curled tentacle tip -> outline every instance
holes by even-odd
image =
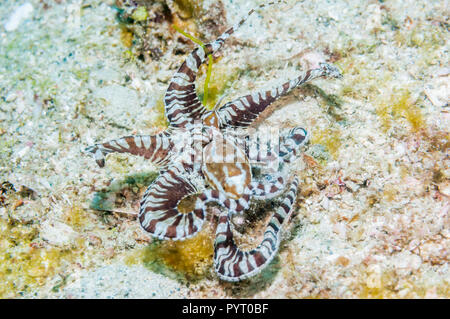
[[[105,166],[105,153],[104,155],[100,149],[99,149],[97,145],[93,145],[88,147],[83,150],[84,153],[89,154],[94,157],[95,160],[98,166],[102,168]]]
[[[83,152],[85,153],[94,154],[96,151],[96,146],[90,146],[85,148],[84,148]]]
[[[323,70],[324,76],[335,78],[341,79],[343,76],[341,72],[336,66],[326,63],[319,63],[320,68]]]

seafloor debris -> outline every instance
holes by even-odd
[[[16,192],[16,191],[13,184],[7,181],[3,182],[2,182],[0,186],[0,206],[5,206],[7,205],[6,201],[8,194],[10,194],[12,192]]]
[[[35,200],[37,197],[37,192],[27,186],[21,185],[17,191],[12,183],[8,181],[5,181],[0,184],[0,206],[7,206],[11,203],[13,210],[19,206],[23,205],[23,199],[28,199]]]
[[[129,1],[117,0],[115,4],[118,12],[117,16],[122,25],[121,39],[125,46],[129,47],[134,56],[148,63],[150,59],[154,60],[158,60],[168,51],[177,54],[181,54],[185,53],[191,49],[182,37],[176,33],[170,26],[174,25],[196,36],[200,34],[206,38],[219,35],[226,24],[224,6],[220,0],[210,3],[206,8],[203,1],[188,1],[182,0],[170,1]]]
[[[425,85],[424,91],[427,97],[433,105],[438,106],[444,107],[449,105],[450,99],[450,70],[446,68],[445,73],[443,72],[436,77],[431,81]]]

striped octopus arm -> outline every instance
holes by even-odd
[[[298,77],[270,90],[250,94],[229,102],[220,107],[216,112],[218,116],[220,125],[224,128],[228,126],[237,127],[247,127],[272,103],[281,97],[289,93],[295,88],[315,79],[321,77],[329,77],[338,78],[342,77],[340,71],[335,67],[326,63],[320,63],[318,68],[308,70],[303,74]]]
[[[294,158],[299,154],[300,148],[304,146],[310,139],[310,135],[304,128],[300,127],[296,127],[291,129],[286,133],[281,135],[279,149],[279,159],[286,163],[292,162]]]
[[[200,231],[203,225],[205,218],[205,203],[198,197],[195,203],[195,209],[189,212],[185,213],[178,210],[178,205],[185,197],[195,194],[199,192],[196,186],[188,179],[183,176],[177,167],[170,167],[159,175],[157,179],[150,185],[144,194],[140,204],[140,208],[138,216],[139,221],[143,229],[151,235],[160,239],[183,240],[192,237]]]
[[[178,167],[170,167],[157,178],[148,188],[144,194],[141,203],[138,218],[143,229],[151,235],[160,239],[183,240],[192,237],[200,231],[204,222],[206,214],[206,205],[213,202],[223,206],[231,212],[241,212],[249,207],[250,194],[246,194],[239,200],[228,199],[220,191],[209,189],[199,192],[197,188],[189,179],[184,177]],[[178,210],[178,205],[186,196],[197,194],[195,201],[195,205],[192,211],[186,213]]]
[[[298,184],[298,179],[296,176],[293,182],[283,201],[272,217],[265,231],[263,240],[257,248],[249,251],[241,251],[234,242],[229,217],[226,211],[219,216],[219,223],[216,232],[214,259],[216,272],[221,279],[227,281],[237,281],[245,279],[255,275],[265,268],[272,260],[278,251],[281,239],[281,228],[284,222],[289,219],[296,196]]]
[[[286,184],[284,179],[281,175],[273,177],[271,180],[256,181],[252,181],[249,187],[252,193],[254,199],[262,200],[271,199],[281,194],[285,189]]]
[[[208,55],[213,54],[219,50],[227,39],[238,29],[255,10],[251,9],[245,17],[232,27],[227,30],[214,41],[202,47],[198,47],[189,54],[186,59],[172,78],[164,98],[165,110],[169,122],[172,127],[185,127],[188,122],[192,124],[195,120],[199,120],[204,114],[208,112],[199,99],[196,92],[195,83],[199,67],[206,62]],[[260,8],[267,6],[263,4],[258,7]]]
[[[104,168],[106,156],[111,153],[128,153],[134,155],[142,156],[158,166],[163,167],[169,162],[169,153],[173,146],[173,144],[167,133],[164,132],[159,134],[151,136],[150,135],[136,136],[128,136],[113,140],[104,143],[96,144],[85,149],[86,152],[91,153],[99,166]]]

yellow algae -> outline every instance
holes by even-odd
[[[132,44],[133,38],[133,33],[128,29],[124,27],[121,28],[120,38],[123,45],[128,48],[131,48],[133,43]]]
[[[390,91],[392,86],[391,83],[395,80],[394,76],[396,72],[395,68],[395,64],[389,65],[383,70],[376,68],[376,65],[367,62],[367,59],[365,55],[356,55],[357,52],[353,52],[354,54],[340,59],[335,64],[341,69],[344,76],[340,91],[340,95],[354,99],[359,99],[369,101],[378,98],[381,91]]]
[[[399,46],[406,45],[408,41],[407,36],[404,31],[405,30],[396,30],[393,38],[395,43]]]
[[[394,201],[396,197],[398,192],[395,186],[396,185],[386,185],[384,188],[383,193],[383,197],[386,201],[390,202]]]
[[[176,31],[177,29],[182,30],[186,33],[197,39],[198,39],[199,35],[198,27],[192,19],[184,20],[180,19],[177,15],[173,15],[172,17],[173,21],[172,28],[173,26],[177,27],[172,29]]]
[[[426,297],[428,291],[435,290],[435,294],[448,296],[450,290],[448,285],[442,284],[432,287],[428,287],[421,283],[415,282],[412,280],[407,280],[399,286],[397,283],[399,278],[395,271],[388,271],[374,277],[373,274],[367,277],[366,282],[361,283],[358,293],[358,297],[366,299],[368,298],[375,299],[400,298],[422,298]]]
[[[84,252],[85,243],[83,239],[78,240],[71,249],[65,249],[53,247],[45,247],[44,244],[39,242],[39,230],[33,225],[25,225],[17,224],[9,220],[0,219],[0,279],[0,298],[14,298],[24,294],[32,289],[45,284],[52,277],[64,271],[66,266],[79,262]]]
[[[186,274],[187,276],[192,275],[200,275],[212,264],[213,250],[213,237],[210,231],[206,228],[202,232],[190,239],[183,241],[171,241],[164,243],[164,244],[160,252],[164,263],[168,266],[179,272]]]
[[[401,179],[404,179],[410,175],[410,172],[408,166],[404,165],[401,165],[400,168],[400,175]]]
[[[378,270],[378,271],[374,269],[373,271],[367,270],[365,272],[365,281],[361,283],[360,289],[359,293],[361,298],[392,298],[398,294],[395,290],[396,283],[398,279],[395,271],[390,269]]]
[[[74,206],[67,209],[64,214],[64,222],[71,226],[76,230],[78,231],[83,230],[84,227],[88,224],[89,220],[87,213],[87,211],[76,205],[74,205]]]
[[[350,85],[346,85],[342,87],[341,92],[342,95],[347,97],[356,98],[358,97],[358,94],[354,87]]]
[[[239,68],[234,68],[230,69],[229,66],[225,66],[215,67],[212,73],[212,65],[219,63],[220,58],[214,59],[212,55],[208,55],[208,63],[204,64],[200,67],[198,78],[201,78],[202,74],[206,74],[205,78],[202,85],[197,85],[198,88],[204,88],[198,92],[198,94],[204,105],[209,109],[213,109],[217,102],[219,97],[224,93],[224,91],[230,87],[232,82],[239,76],[240,72]],[[183,30],[184,29],[175,23],[172,27],[178,32],[204,48],[204,43],[196,37],[189,33]]]
[[[177,277],[181,276],[189,280],[194,280],[204,276],[208,273],[213,261],[213,240],[214,236],[211,227],[205,227],[198,234],[191,238],[183,241],[157,241],[142,249],[137,250],[125,258],[125,263],[130,265],[142,262],[147,266],[154,271],[164,273],[168,270],[174,273]]]
[[[313,144],[319,144],[327,148],[327,150],[333,157],[335,160],[339,154],[339,150],[342,143],[341,140],[341,134],[339,130],[331,128],[326,128],[326,129],[315,131],[312,137],[311,142]]]
[[[188,38],[195,43],[199,45],[206,51],[205,44],[200,40],[195,37],[187,32],[186,32],[175,24],[171,26],[178,32],[184,36]]]
[[[410,126],[412,131],[416,132],[425,126],[425,122],[424,117],[420,109],[411,99],[410,93],[406,90],[403,90],[399,93],[395,93],[391,96],[389,100],[380,104],[377,108],[376,112],[381,122],[383,128],[386,132],[392,127],[394,123],[403,118],[408,122]]]
[[[216,59],[215,62],[214,72],[211,75],[208,85],[208,95],[204,102],[205,106],[209,109],[213,109],[220,97],[224,94],[226,90],[230,88],[233,83],[239,76],[242,71],[238,68],[231,68],[226,65],[222,65],[218,64],[220,59]],[[205,73],[206,66],[202,66],[200,69],[200,74]],[[198,92],[199,96],[204,97],[204,91]],[[203,87],[199,85],[198,87]]]
[[[155,125],[162,128],[166,128],[168,127],[168,123],[165,114],[165,107],[163,99],[163,96],[156,101],[155,110],[157,114],[156,117],[155,121]]]
[[[110,169],[116,173],[126,175],[129,171],[129,164],[127,155],[125,154],[116,153],[116,154],[109,155],[108,160],[109,161],[108,166]]]
[[[148,15],[148,13],[145,7],[146,6],[139,6],[132,14],[132,16],[133,20],[138,21],[143,21],[147,19]]]
[[[437,26],[426,24],[419,23],[416,27],[414,27],[408,35],[407,41],[407,45],[411,47],[419,47],[427,51],[436,49],[440,46],[445,45],[447,35]]]

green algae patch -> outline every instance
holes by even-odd
[[[425,120],[420,108],[412,100],[409,91],[405,90],[401,90],[400,92],[392,95],[388,101],[382,103],[377,107],[376,112],[382,125],[384,131],[386,132],[393,127],[394,124],[404,118],[413,132],[417,132],[421,129],[425,127]]]
[[[191,238],[183,241],[163,241],[155,240],[148,246],[131,252],[125,259],[126,265],[132,265],[138,263],[142,263],[148,268],[153,271],[164,275],[170,278],[182,281],[196,281],[206,277],[210,272],[211,267],[213,263],[214,243],[214,235],[211,227],[204,227],[198,234]]]

